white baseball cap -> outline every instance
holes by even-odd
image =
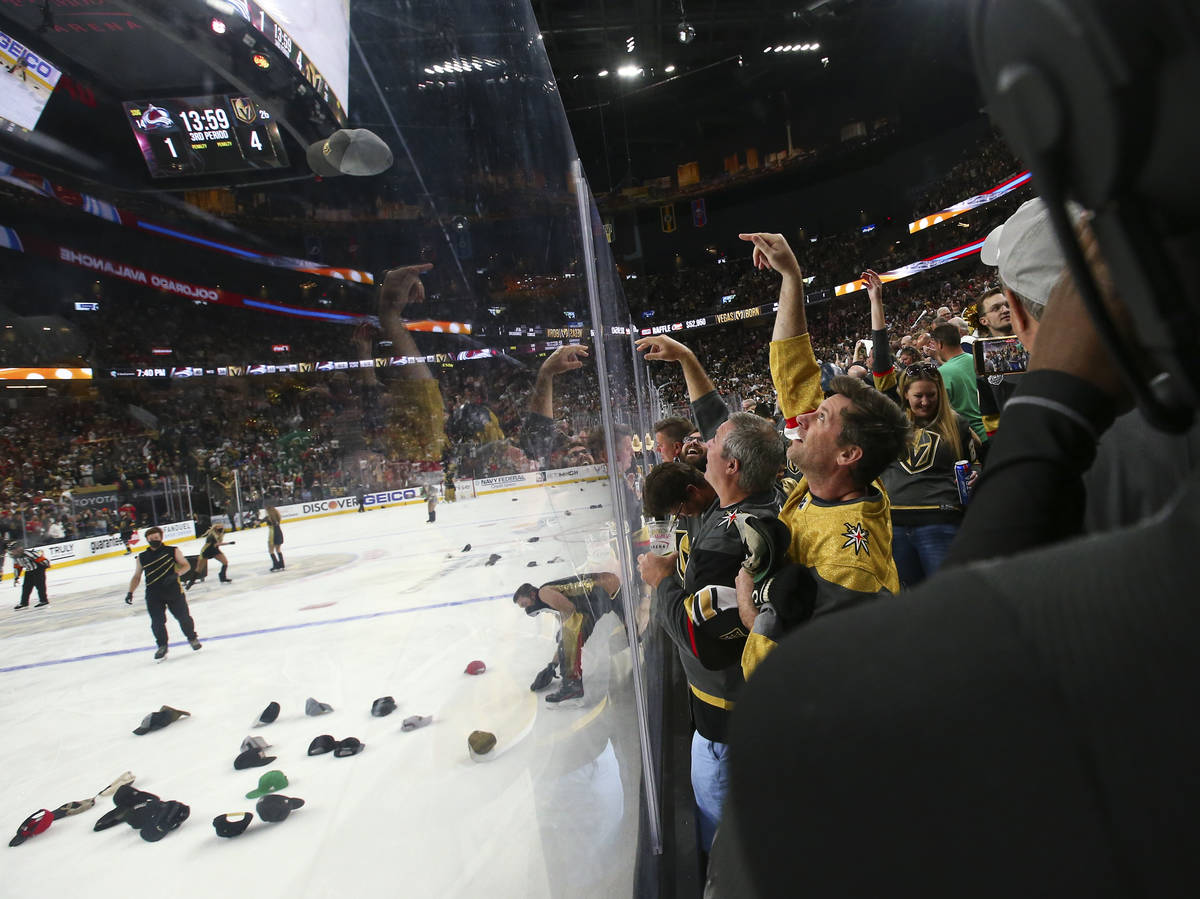
[[[1047,206],[1041,198],[1035,198],[1022,204],[1006,222],[991,231],[984,243],[979,257],[984,264],[998,268],[1000,277],[1005,285],[1031,302],[1045,306],[1053,289],[1062,276],[1066,263],[1050,223]],[[1077,221],[1083,214],[1082,208],[1072,203],[1068,210],[1073,220]]]

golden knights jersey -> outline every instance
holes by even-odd
[[[563,677],[577,679],[582,677],[582,646],[590,636],[596,622],[611,610],[624,622],[624,613],[619,586],[615,594],[610,594],[598,581],[599,574],[589,573],[548,582],[541,587],[552,589],[562,594],[575,606],[576,611],[570,615],[560,615],[560,626],[558,659]],[[525,611],[530,617],[552,608],[538,598]]]
[[[738,612],[734,582],[745,554],[736,521],[741,513],[773,518],[779,510],[774,489],[723,508],[715,501],[700,519],[689,519],[688,532],[677,536],[678,557],[676,574],[659,582],[651,613],[676,646],[689,684],[693,723],[700,734],[711,741],[726,742],[729,717],[744,680],[739,663],[747,636]]]
[[[904,454],[883,472],[881,479],[892,506],[893,524],[911,526],[939,522],[958,523],[962,513],[953,465],[961,459],[975,461],[976,456],[970,428],[963,417],[955,413],[955,422],[962,452],[956,452],[937,431],[913,426]],[[887,366],[886,370],[872,373],[876,388],[906,410],[906,402],[899,394],[895,367],[891,365],[886,331],[873,331],[874,343],[880,349],[875,361],[880,367]]]
[[[388,407],[389,417],[386,431],[389,448],[398,458],[404,459],[437,461],[441,459],[446,443],[445,425],[446,417],[443,401],[437,381],[430,378],[396,379],[389,381],[387,389],[392,398]]]
[[[863,497],[843,502],[826,502],[810,494],[806,478],[801,478],[788,496],[778,517],[792,532],[789,560],[804,567],[814,580],[816,591],[815,617],[844,609],[875,597],[899,592],[899,581],[892,553],[891,508],[886,490],[876,480]],[[771,374],[788,427],[794,427],[799,416],[815,410],[823,400],[819,369],[808,334],[770,343]],[[781,627],[773,609],[763,608],[747,641],[742,660],[743,672],[747,678],[782,636]]]
[[[971,431],[964,418],[955,414],[955,420],[962,452],[960,456],[937,430],[913,427],[903,456],[891,464],[882,474],[881,479],[890,499],[894,524],[915,525],[937,521],[958,522],[962,513],[954,469],[954,463],[960,459],[975,460],[975,454]]]
[[[622,612],[619,602],[620,590],[615,594],[611,594],[598,583],[596,574],[584,574],[578,576],[552,581],[543,585],[557,590],[569,599],[579,611],[590,615],[597,620],[610,611]]]

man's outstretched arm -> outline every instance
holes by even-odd
[[[638,350],[644,353],[647,360],[675,362],[679,363],[683,371],[694,416],[704,439],[711,439],[718,427],[730,414],[716,391],[715,386],[692,350],[672,337],[660,336],[640,338],[635,344]]]
[[[563,372],[581,368],[589,353],[587,346],[580,344],[570,344],[559,347],[547,358],[538,371],[528,410],[549,419],[554,419],[553,398],[553,380],[556,375]]]
[[[802,269],[786,240],[781,234],[757,232],[739,234],[739,238],[754,245],[752,257],[755,268],[776,271],[782,276],[778,307],[772,339],[778,341],[808,333],[803,291]]]
[[[661,335],[641,338],[635,344],[638,350],[644,353],[647,360],[676,362],[680,364],[684,375],[690,402],[694,402],[703,396],[715,390],[715,386],[709,377],[693,351],[685,345],[669,337]]]

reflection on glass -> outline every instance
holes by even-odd
[[[48,603],[26,603],[0,620],[10,699],[0,711],[8,764],[23,771],[22,789],[0,796],[0,812],[15,822],[131,770],[138,788],[191,809],[158,852],[138,862],[139,874],[189,897],[233,890],[320,897],[354,889],[380,895],[628,895],[651,850],[645,775],[651,716],[642,667],[660,651],[629,585],[644,463],[634,438],[647,430],[623,300],[595,213],[580,224],[574,145],[527,3],[100,1],[86,4],[9,4],[0,13],[0,256],[1,532],[28,594],[44,578]],[[89,815],[65,819],[9,860],[5,880],[13,891],[88,881],[106,895],[113,851],[134,851],[124,828],[94,833]],[[258,774],[232,765],[250,729],[303,808],[220,838],[208,822],[253,811]],[[170,727],[135,737],[130,728],[165,703],[190,712]],[[51,838],[73,858],[68,872],[37,855]],[[307,755],[319,735],[364,751]],[[395,697],[394,714],[371,713],[382,696]],[[256,720],[277,702],[275,721]]]

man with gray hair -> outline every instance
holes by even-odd
[[[675,643],[689,684],[692,717],[695,728],[692,744],[691,776],[697,808],[702,850],[708,853],[719,817],[727,780],[727,731],[732,710],[744,682],[740,664],[748,633],[740,620],[734,583],[745,556],[737,521],[744,516],[775,518],[780,506],[774,480],[785,459],[785,448],[771,421],[744,411],[729,415],[708,443],[705,479],[716,495],[693,529],[681,538],[678,551],[666,556],[646,554],[637,560],[642,578],[655,594],[651,615]],[[681,492],[672,508],[670,497],[657,503],[676,515],[693,511],[687,504],[699,491]],[[646,481],[658,483],[660,471],[677,463],[664,463],[650,473]]]

